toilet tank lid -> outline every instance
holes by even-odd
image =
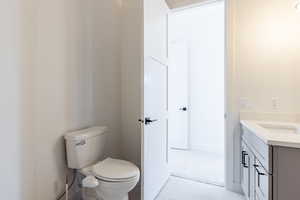
[[[93,137],[104,134],[107,130],[107,127],[103,126],[102,127],[98,126],[100,127],[92,127],[75,131],[69,132],[64,135],[65,140],[78,140],[85,139]]]

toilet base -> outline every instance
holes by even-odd
[[[82,200],[129,200],[128,196],[123,199],[104,199],[100,197],[82,197]]]
[[[99,197],[97,198],[100,198],[96,200],[129,200],[128,194],[127,196],[126,196],[123,198],[122,199],[118,198],[105,198],[107,199]]]
[[[85,200],[129,200],[129,198],[127,194],[124,198],[119,199],[121,198],[119,197],[107,197],[105,198],[101,196],[103,195],[98,195],[96,191],[94,190],[96,189],[85,189],[87,188],[83,189],[82,194],[82,198],[80,199]]]
[[[81,199],[84,200],[106,200],[104,199],[103,199],[99,197],[97,198],[93,198]],[[125,199],[121,199],[124,200],[129,200],[129,198],[127,196]],[[114,198],[114,200],[115,200],[115,199]]]

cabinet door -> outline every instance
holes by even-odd
[[[250,160],[249,153],[250,153],[246,145],[242,142],[241,160],[241,183],[243,191],[248,200],[250,199]]]
[[[256,200],[271,200],[272,198],[272,176],[267,173],[267,172],[258,160],[256,159],[254,167],[255,173],[255,181],[254,179],[255,185],[255,194]]]

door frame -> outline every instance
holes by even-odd
[[[225,119],[225,146],[225,188],[231,191],[241,193],[240,176],[240,171],[239,167],[240,157],[239,155],[240,149],[239,113],[238,98],[237,91],[238,93],[237,84],[237,79],[236,58],[235,54],[236,50],[236,43],[235,39],[236,33],[236,0],[223,0],[225,4],[225,14],[224,18],[225,22],[225,31],[224,35],[225,39],[225,58],[224,62],[225,74],[224,72],[225,80],[225,96],[224,94],[225,111],[224,115]],[[142,20],[142,27],[141,58],[141,83],[140,88],[141,96],[140,101],[141,109],[140,118],[144,119],[144,87],[143,89],[144,81],[144,25],[143,27],[144,17]],[[143,200],[144,186],[144,137],[144,130],[142,125],[141,128],[141,199]],[[142,13],[142,18],[144,15],[144,4],[143,2]],[[197,6],[204,3],[192,5],[192,7]],[[211,2],[218,1],[220,0],[207,0]],[[185,8],[177,8],[181,10]]]

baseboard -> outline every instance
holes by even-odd
[[[230,185],[226,185],[225,188],[230,191],[241,194],[243,194],[241,186],[239,183],[233,183]]]

